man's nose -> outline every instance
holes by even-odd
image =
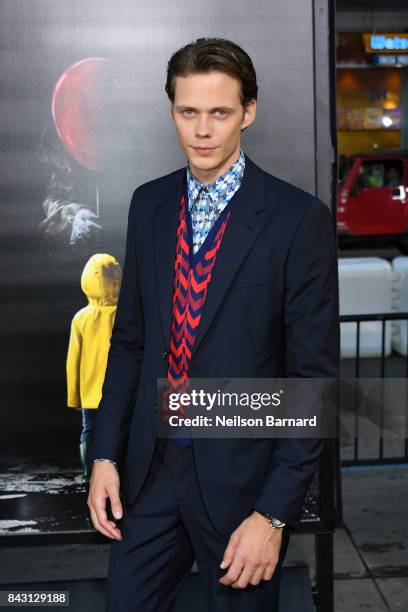
[[[209,118],[203,115],[202,115],[197,119],[196,128],[196,137],[206,137],[211,136],[211,123]]]

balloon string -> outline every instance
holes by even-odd
[[[96,217],[99,218],[100,211],[99,200],[99,188],[97,183],[96,186]],[[100,245],[100,231],[101,231],[99,227],[97,227],[97,247],[99,251]]]
[[[99,192],[98,183],[96,186],[96,215],[98,219],[99,217]]]

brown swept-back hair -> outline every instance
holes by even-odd
[[[168,63],[165,89],[171,102],[174,103],[175,87],[175,78],[179,76],[183,77],[197,73],[206,73],[215,70],[225,73],[239,81],[241,85],[241,102],[244,107],[253,99],[257,99],[258,88],[255,70],[250,56],[239,46],[233,42],[222,38],[200,38],[195,41],[181,48],[173,54]]]

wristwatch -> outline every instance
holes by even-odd
[[[257,510],[257,512],[258,512],[264,516],[267,520],[271,527],[280,529],[284,527],[286,524],[278,519],[271,516],[270,514]]]

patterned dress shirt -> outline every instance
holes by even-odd
[[[191,215],[193,231],[193,253],[195,254],[198,250],[221,213],[241,184],[245,166],[245,157],[241,148],[239,157],[233,165],[214,181],[206,185],[200,182],[192,173],[188,164],[187,165],[188,205],[188,209]]]

